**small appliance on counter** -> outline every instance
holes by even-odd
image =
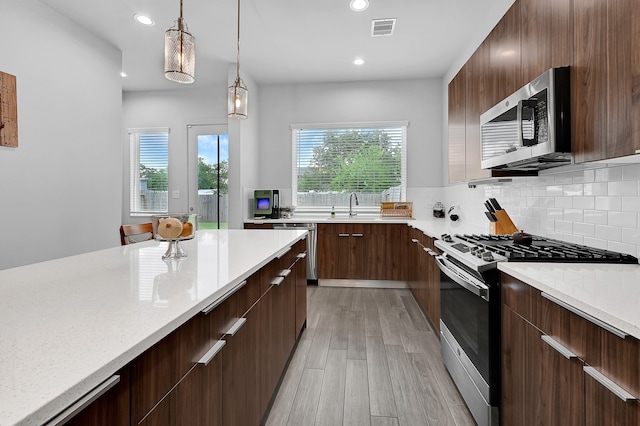
[[[272,190],[254,190],[253,213],[254,218],[261,218],[280,219],[280,195],[279,190],[276,189]]]
[[[440,202],[436,202],[433,207],[433,217],[440,218],[444,218],[445,216],[445,209],[444,205]]]

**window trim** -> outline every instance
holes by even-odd
[[[339,129],[372,128],[397,127],[402,129],[401,154],[401,201],[406,200],[407,182],[407,135],[409,124],[409,120],[404,121],[355,122],[329,123],[296,123],[290,125],[292,144],[292,157],[291,161],[292,169],[291,175],[292,189],[292,205],[296,207],[296,212],[307,213],[323,213],[332,211],[330,206],[297,206],[297,191],[298,187],[297,176],[297,130],[318,129]],[[358,211],[362,213],[378,213],[381,208],[373,206],[358,206]]]
[[[129,148],[129,213],[130,217],[150,216],[156,214],[168,212],[169,208],[167,203],[167,209],[163,211],[158,210],[154,211],[139,211],[135,209],[136,205],[136,199],[138,194],[135,188],[139,188],[139,177],[140,173],[139,169],[140,159],[140,142],[139,135],[145,133],[167,133],[167,142],[169,142],[170,127],[149,127],[147,128],[128,128]],[[167,176],[169,173],[169,153],[167,148]],[[132,137],[134,134],[138,135],[133,141]]]

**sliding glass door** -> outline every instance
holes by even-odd
[[[228,176],[229,157],[227,125],[190,125],[188,129],[189,151],[190,212],[198,214],[198,229],[226,229],[228,222]]]

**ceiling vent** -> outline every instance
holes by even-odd
[[[383,36],[388,36],[393,35],[394,30],[396,22],[396,18],[389,18],[385,19],[376,19],[372,20],[372,30],[371,35],[372,37]]]

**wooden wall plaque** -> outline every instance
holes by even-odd
[[[0,146],[18,147],[18,128],[17,105],[16,82],[16,76],[9,74],[0,72]]]

